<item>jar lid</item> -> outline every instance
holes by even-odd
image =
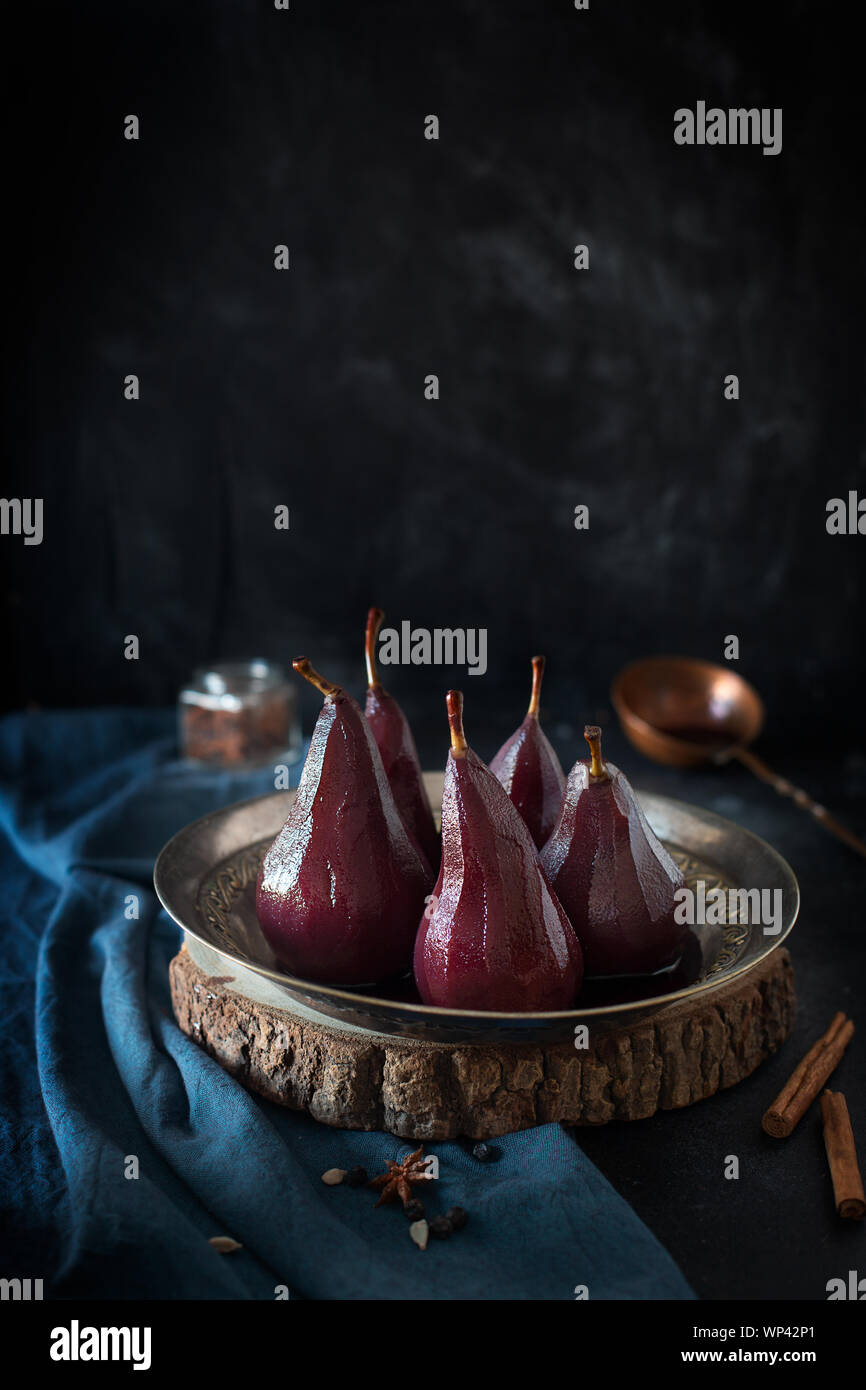
[[[185,703],[198,703],[211,708],[240,709],[245,699],[287,686],[286,671],[277,664],[258,658],[247,661],[219,663],[209,666],[195,669],[191,683],[180,693],[180,700]]]

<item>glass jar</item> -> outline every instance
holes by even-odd
[[[261,659],[251,661],[222,663],[196,670],[191,681],[179,694],[179,741],[182,756],[195,762],[236,768],[261,766],[274,761],[288,761],[301,747],[297,691],[282,667]]]

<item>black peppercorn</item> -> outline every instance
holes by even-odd
[[[440,1216],[429,1222],[429,1230],[431,1235],[439,1239],[446,1239],[452,1234],[452,1224],[447,1216]]]
[[[449,1221],[452,1231],[456,1232],[463,1229],[467,1223],[468,1217],[466,1212],[461,1206],[455,1206],[446,1213],[446,1219]]]
[[[346,1175],[345,1182],[348,1187],[359,1187],[365,1185],[369,1179],[365,1167],[357,1166],[349,1170]]]
[[[480,1141],[473,1146],[472,1151],[472,1156],[481,1162],[487,1162],[492,1160],[495,1156],[495,1151],[490,1145],[483,1141]]]
[[[412,1199],[404,1208],[406,1216],[412,1221],[420,1220],[424,1217],[425,1211],[423,1204],[419,1199]]]

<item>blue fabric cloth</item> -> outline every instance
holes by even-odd
[[[587,1285],[590,1298],[688,1298],[694,1296],[665,1250],[583,1154],[571,1134],[552,1124],[497,1140],[498,1162],[482,1166],[455,1142],[427,1146],[439,1156],[440,1178],[427,1210],[463,1205],[471,1215],[465,1231],[420,1253],[408,1238],[408,1223],[397,1206],[374,1210],[373,1193],[321,1184],[324,1169],[363,1164],[372,1175],[410,1147],[395,1136],[334,1131],[249,1095],[176,1027],[170,1012],[166,968],[179,943],[177,930],[157,905],[151,878],[154,859],[165,840],[189,821],[224,804],[273,789],[272,772],[242,775],[191,770],[175,760],[171,715],[160,712],[103,711],[15,715],[0,723],[3,945],[0,960],[0,1094],[2,1102],[0,1197],[4,1211],[0,1276],[42,1278],[51,1297],[274,1298],[277,1285],[302,1298],[573,1299],[575,1286]],[[231,1235],[245,1248],[221,1257],[207,1243],[213,1235]],[[138,920],[125,915],[131,893],[141,902]],[[138,1178],[125,1177],[131,1155],[138,1159]]]

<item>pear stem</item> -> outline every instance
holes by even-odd
[[[384,612],[379,608],[371,607],[368,613],[365,640],[365,655],[368,683],[368,687],[372,689],[380,688],[381,684],[379,678],[376,664],[375,647],[381,625],[384,619]]]
[[[450,730],[452,753],[457,757],[464,757],[468,748],[463,727],[463,696],[460,691],[452,690],[447,693],[446,700]]]
[[[597,780],[608,780],[609,776],[601,757],[601,729],[597,726],[585,726],[584,736],[590,748],[591,756],[590,776]]]
[[[545,664],[545,659],[543,655],[537,655],[532,658],[532,684],[531,697],[527,713],[529,717],[538,718],[541,688]]]
[[[316,671],[306,657],[300,657],[293,660],[292,664],[294,669],[321,692],[326,698],[342,694],[342,688],[328,681]]]

